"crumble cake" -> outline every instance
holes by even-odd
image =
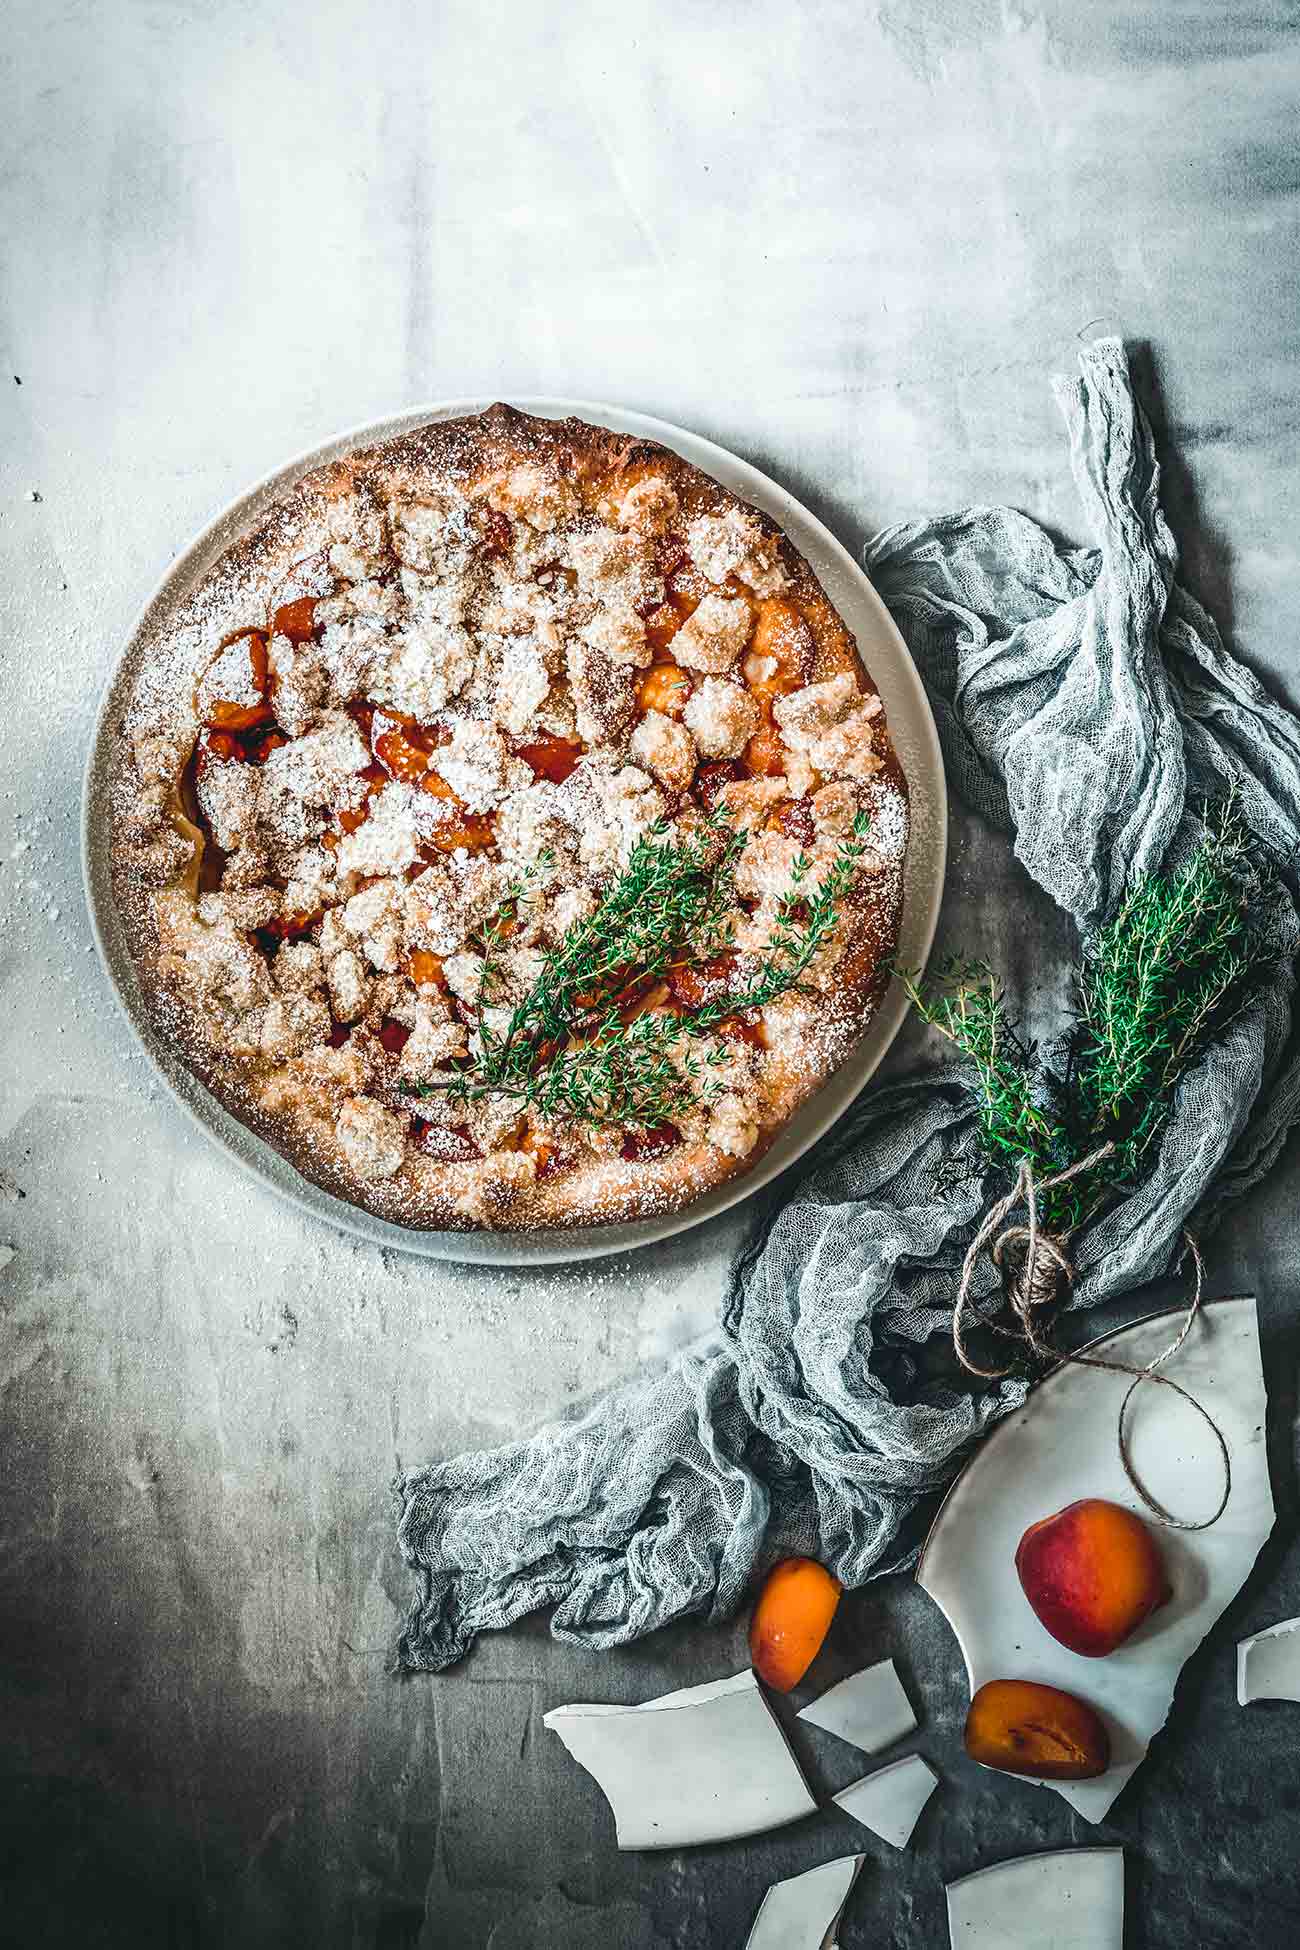
[[[500,405],[469,419],[435,422],[309,473],[219,559],[186,603],[137,638],[113,756],[112,884],[150,1019],[219,1100],[319,1186],[386,1219],[419,1228],[578,1226],[626,1220],[682,1206],[750,1165],[855,1045],[883,992],[900,921],[908,798],[879,698],[841,621],[804,560],[771,521],[665,447],[578,421],[546,421]],[[648,1125],[539,1108],[527,1090],[463,1089],[559,956],[600,929],[610,894],[646,850],[724,831],[731,841],[721,929],[703,962],[681,947],[650,978],[619,970],[618,1022],[653,1015],[677,1077],[672,1116]],[[754,974],[838,871],[849,843],[854,873],[797,985],[756,1007]],[[580,996],[566,1045],[581,1050],[592,997]]]

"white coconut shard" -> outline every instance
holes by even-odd
[[[1103,1688],[1078,1657],[1051,1637],[1033,1614],[1015,1572],[1015,1549],[1029,1525],[1088,1495],[1143,1513],[1118,1453],[1117,1418],[1131,1376],[1068,1363],[1050,1374],[983,1444],[946,1498],[922,1555],[917,1581],[940,1604],[962,1647],[972,1693],[987,1681],[1013,1675],[1082,1695],[1099,1708],[1111,1738],[1111,1766],[1096,1780],[1045,1783],[1092,1823],[1103,1820],[1167,1717],[1180,1671],[1242,1586],[1275,1522],[1265,1440],[1266,1402],[1254,1299],[1236,1297],[1207,1304],[1167,1373],[1208,1411],[1222,1432],[1231,1456],[1231,1492],[1222,1517],[1204,1532],[1178,1532],[1148,1518],[1168,1569],[1175,1596],[1106,1661]],[[1191,1521],[1212,1514],[1223,1491],[1223,1463],[1217,1440],[1202,1418],[1171,1388],[1145,1384],[1134,1395],[1126,1424],[1134,1470],[1153,1496],[1175,1516]],[[1184,1317],[1177,1311],[1143,1321],[1095,1344],[1093,1351],[1140,1368],[1168,1348]]]
[[[1101,1848],[1059,1851],[1021,1858],[980,1870],[947,1887],[951,1950],[1122,1950],[1124,1918],[1123,1850]]]
[[[1252,1637],[1239,1642],[1237,1649],[1237,1692],[1239,1704],[1243,1706],[1257,1700],[1286,1700],[1300,1702],[1300,1617],[1281,1622]]]
[[[833,1950],[840,1918],[865,1858],[859,1854],[832,1860],[800,1875],[768,1887],[745,1945],[745,1950]]]
[[[906,1847],[922,1811],[938,1783],[936,1774],[920,1756],[911,1755],[892,1763],[854,1783],[833,1797],[835,1805],[897,1849]]]
[[[559,1707],[546,1714],[544,1724],[559,1735],[569,1752],[595,1779],[612,1807],[619,1849],[675,1848],[745,1836],[790,1823],[816,1810],[816,1803],[751,1670],[730,1678],[671,1693],[634,1707],[578,1704]]]
[[[884,1749],[915,1729],[918,1722],[891,1659],[864,1669],[837,1684],[801,1711],[797,1718],[826,1731],[868,1754]]]

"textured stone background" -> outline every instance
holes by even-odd
[[[137,604],[181,541],[254,477],[338,427],[448,394],[548,392],[618,400],[697,428],[772,470],[855,548],[880,523],[974,499],[1007,499],[1078,533],[1049,376],[1099,319],[1141,345],[1190,577],[1253,663],[1298,704],[1296,619],[1300,16],[1291,0],[928,0],[819,5],[628,0],[619,8],[385,0],[9,0],[3,37],[2,198],[0,964],[4,1000],[2,1269],[0,1941],[27,1945],[626,1950],[740,1945],[766,1882],[859,1845],[869,1853],[843,1945],[944,1944],[942,1880],[1028,1847],[1092,1838],[1056,1799],[968,1768],[956,1747],[964,1690],[952,1637],[922,1594],[900,1580],[845,1602],[829,1664],[897,1655],[945,1782],[903,1858],[828,1815],[781,1836],[697,1855],[618,1857],[602,1798],[540,1729],[540,1712],[567,1697],[629,1699],[738,1668],[743,1634],[698,1626],[599,1661],[522,1629],[439,1683],[395,1684],[384,1663],[404,1589],[385,1490],[395,1464],[512,1434],[682,1340],[715,1306],[742,1219],[638,1258],[527,1276],[441,1268],[336,1237],[237,1177],[160,1096],[119,1022],[90,948],[77,877],[76,800],[94,700]],[[1299,1925],[1297,1707],[1235,1709],[1232,1640],[1300,1607],[1300,1556],[1291,1545],[1297,1149],[1216,1246],[1213,1283],[1262,1295],[1284,1522],[1245,1595],[1185,1676],[1172,1724],[1106,1833],[1128,1848],[1132,1946],[1291,1944]],[[992,839],[958,819],[945,932],[999,955],[1033,1015],[1051,1020],[1068,943]],[[824,1743],[822,1785],[842,1786],[855,1762]]]

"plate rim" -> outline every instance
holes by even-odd
[[[508,1267],[555,1265],[599,1258],[664,1242],[731,1211],[789,1169],[847,1113],[871,1080],[908,1015],[909,1000],[895,975],[862,1038],[846,1061],[784,1128],[754,1170],[726,1181],[681,1210],[645,1219],[557,1231],[424,1231],[383,1220],[311,1183],[280,1153],[223,1107],[159,1037],[142,1002],[132,960],[121,941],[100,817],[113,716],[132,651],[160,605],[175,599],[232,544],[231,524],[249,525],[268,502],[307,472],[357,448],[393,438],[424,424],[481,412],[495,401],[485,395],[436,401],[351,425],[285,460],[227,500],[173,555],[132,620],[101,686],[83,772],[79,829],[82,887],[96,951],[118,1009],[155,1077],[191,1124],[239,1170],[314,1219],[379,1246],[437,1260]],[[740,492],[787,526],[791,516],[850,580],[894,654],[888,679],[907,690],[911,731],[924,767],[927,871],[921,878],[915,828],[904,870],[904,923],[911,957],[923,965],[933,945],[946,879],[948,831],[946,775],[934,717],[920,675],[901,634],[862,565],[814,512],[764,470],[706,436],[630,407],[564,396],[511,394],[508,404],[546,418],[577,417],[657,441],[707,472],[741,476]]]

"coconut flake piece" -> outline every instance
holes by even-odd
[[[833,1797],[836,1806],[896,1848],[901,1849],[906,1846],[922,1811],[938,1783],[937,1775],[920,1756],[909,1755],[861,1779]]]
[[[1267,1699],[1300,1701],[1300,1617],[1279,1623],[1239,1643],[1237,1649],[1237,1692],[1239,1705]]]
[[[1099,1711],[1111,1735],[1111,1767],[1096,1780],[1044,1782],[1093,1823],[1103,1819],[1166,1719],[1180,1670],[1243,1584],[1274,1523],[1265,1440],[1266,1403],[1254,1299],[1234,1298],[1208,1304],[1167,1373],[1211,1414],[1227,1442],[1232,1464],[1231,1495],[1220,1519],[1203,1533],[1183,1533],[1153,1524],[1175,1593],[1120,1652],[1102,1663],[1083,1660],[1049,1636],[1032,1615],[1015,1571],[1015,1550],[1027,1526],[1088,1494],[1145,1513],[1124,1472],[1117,1445],[1118,1412],[1132,1376],[1069,1363],[1052,1372],[989,1437],[947,1495],[922,1554],[917,1581],[942,1608],[962,1647],[972,1691],[1008,1673],[1073,1692]],[[1172,1389],[1146,1384],[1135,1394],[1126,1423],[1135,1473],[1155,1498],[1177,1516],[1192,1520],[1212,1514],[1223,1489],[1222,1461],[1214,1435],[1194,1409]],[[1165,1351],[1184,1318],[1181,1309],[1145,1320],[1091,1345],[1089,1351],[1140,1368]]]
[[[1048,1852],[993,1865],[950,1884],[946,1890],[952,1950],[1122,1950],[1124,1909],[1123,1851],[1117,1847]]]
[[[896,1742],[917,1726],[915,1715],[891,1659],[887,1660],[847,1677],[799,1712],[798,1718],[830,1733],[868,1754],[876,1752]]]
[[[671,1848],[741,1837],[789,1823],[815,1811],[816,1803],[751,1670],[734,1677],[675,1692],[630,1708],[584,1704],[561,1706],[546,1714],[544,1724],[558,1735],[574,1758],[597,1780],[614,1813],[619,1849]]]
[[[799,1875],[771,1885],[765,1893],[744,1950],[827,1950],[834,1945],[841,1915],[865,1859],[859,1854],[835,1859]]]

